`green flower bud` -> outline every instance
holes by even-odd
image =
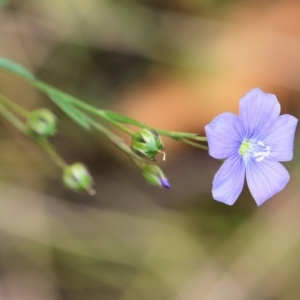
[[[64,168],[63,173],[62,179],[65,186],[75,191],[86,191],[90,194],[94,196],[95,192],[92,188],[93,183],[93,179],[89,172],[84,164],[80,162],[77,162]]]
[[[162,171],[158,166],[154,165],[145,165],[142,169],[142,173],[147,182],[150,184],[166,188],[170,188],[170,185],[167,179]]]
[[[30,113],[30,114],[27,120],[26,127],[26,133],[32,137],[44,137],[46,138],[55,134],[57,130],[56,122],[56,118],[54,114],[49,110],[45,108],[40,108]]]
[[[131,148],[134,153],[146,159],[151,160],[153,161],[158,152],[163,153],[165,152],[160,151],[164,149],[164,148],[163,144],[157,133],[153,130],[147,129],[143,129],[133,134],[132,139]]]

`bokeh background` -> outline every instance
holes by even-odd
[[[234,206],[229,207],[212,200],[211,193],[212,178],[221,165],[205,152],[164,138],[168,161],[157,160],[173,186],[169,191],[146,185],[139,171],[128,158],[97,132],[88,132],[72,122],[43,95],[16,77],[0,72],[0,92],[29,110],[44,106],[51,108],[59,118],[60,134],[51,140],[67,163],[84,161],[95,178],[97,194],[93,197],[68,191],[61,184],[61,172],[40,149],[1,119],[0,133],[0,299],[7,300],[212,300],[272,300],[299,299],[300,291],[300,167],[299,133],[295,135],[295,159],[285,165],[290,172],[291,179],[286,189],[258,208],[246,187]],[[237,112],[239,98],[255,86],[276,95],[282,106],[282,112],[300,116],[300,2],[289,0],[268,1],[264,0],[243,1],[201,0],[12,0],[0,9],[0,55],[22,64],[42,80],[95,106],[116,111],[162,129],[202,133],[204,126],[216,115],[225,111]]]

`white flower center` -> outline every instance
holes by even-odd
[[[259,162],[263,161],[263,159],[269,155],[271,150],[270,146],[266,146],[262,141],[258,141],[244,140],[241,144],[239,150],[238,150],[240,155],[244,158],[246,158],[250,156],[254,157],[257,162]]]

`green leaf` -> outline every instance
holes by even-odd
[[[149,127],[147,126],[143,123],[131,118],[125,116],[111,111],[106,111],[106,110],[101,112],[107,117],[114,121],[126,124],[130,124],[139,127],[145,128]]]
[[[1,57],[0,58],[0,68],[1,68],[9,72],[25,78],[30,80],[34,80],[35,78],[33,74],[32,74],[26,69],[22,66],[8,59]]]
[[[77,123],[84,128],[89,130],[91,128],[89,120],[90,118],[72,105],[69,100],[73,98],[72,96],[61,91],[41,81],[36,81],[32,84],[40,90],[46,93],[53,102],[59,107],[71,118]]]
[[[91,127],[88,120],[89,119],[86,115],[69,103],[67,101],[64,94],[56,91],[50,91],[52,92],[47,92],[48,95],[53,102],[59,107],[71,118],[77,123],[84,128],[88,130],[91,128]]]

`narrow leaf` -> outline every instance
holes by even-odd
[[[70,103],[70,98],[74,98],[72,96],[61,91],[41,81],[36,81],[33,83],[35,87],[47,94],[52,101],[59,107],[71,118],[77,123],[81,126],[86,129],[90,129],[91,128],[89,120],[89,117],[73,106],[71,102]]]
[[[138,121],[129,117],[127,117],[123,115],[110,111],[103,111],[103,114],[107,117],[114,121],[126,124],[130,124],[135,126],[144,128],[147,127],[144,123]]]
[[[0,68],[1,68],[9,72],[25,78],[30,80],[34,80],[35,76],[22,66],[8,59],[1,57],[0,58]]]
[[[64,94],[57,92],[52,91],[47,93],[51,100],[59,107],[71,118],[77,123],[84,128],[89,130],[91,127],[88,121],[88,117],[86,115],[69,103],[68,103],[66,99],[64,99]]]

